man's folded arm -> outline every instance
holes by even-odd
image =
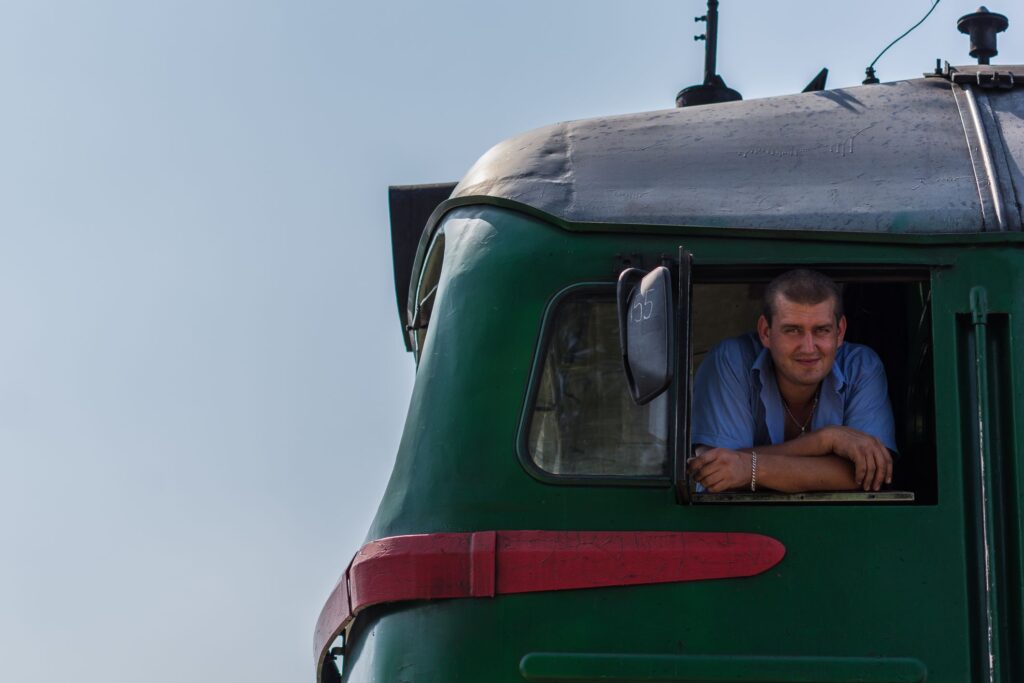
[[[742,488],[750,485],[753,468],[751,453],[757,451],[757,487],[786,492],[855,490],[879,490],[883,484],[892,482],[892,460],[889,451],[877,438],[849,427],[830,426],[808,433],[784,443],[751,448],[729,449],[712,447],[691,462],[691,472],[710,491],[721,491]]]
[[[767,453],[763,454],[758,450],[757,482],[760,487],[787,493],[814,491],[836,491],[855,490],[859,488],[854,476],[854,470],[849,461],[834,455],[826,455],[812,458]]]
[[[853,478],[853,470],[848,462],[836,456],[807,457],[772,454],[763,454],[758,448],[756,475],[757,490],[769,489],[787,493],[814,491],[852,490],[857,488]],[[690,462],[690,475],[708,491],[715,493],[733,490],[746,490],[751,484],[754,471],[750,449],[738,450],[712,447]]]

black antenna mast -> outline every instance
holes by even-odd
[[[707,15],[693,18],[695,22],[705,21],[707,25],[705,34],[694,36],[694,40],[705,40],[705,63],[703,84],[690,86],[681,90],[676,97],[676,107],[683,107],[741,100],[742,96],[736,91],[727,87],[723,79],[716,72],[717,33],[718,25],[718,0],[707,0]]]

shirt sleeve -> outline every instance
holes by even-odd
[[[876,437],[891,451],[896,452],[894,419],[887,389],[887,381],[884,367],[876,353],[869,348],[861,346],[850,360],[848,378],[851,384],[845,407],[843,424]]]
[[[752,447],[755,429],[750,397],[749,362],[745,363],[740,339],[726,339],[713,348],[697,370],[694,385],[691,419],[692,430],[691,441],[694,445],[701,444],[708,446],[736,449]]]

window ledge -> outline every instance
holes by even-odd
[[[914,502],[915,494],[909,491],[889,491],[869,492],[843,491],[841,492],[816,492],[787,494],[783,493],[692,493],[692,502],[698,504],[782,504],[805,503],[887,503]]]

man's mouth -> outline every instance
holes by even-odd
[[[806,366],[812,366],[817,364],[820,360],[819,358],[803,359],[794,359],[799,364]]]

